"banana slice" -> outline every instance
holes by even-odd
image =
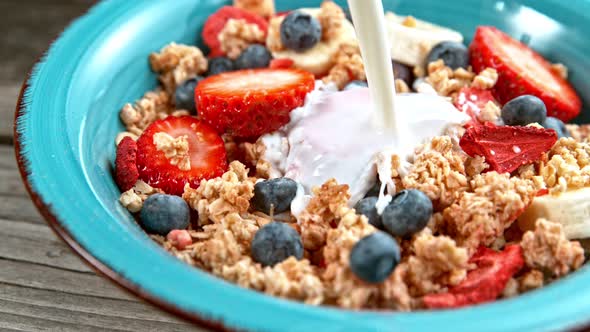
[[[544,218],[550,221],[562,224],[565,234],[568,239],[579,239],[590,238],[590,188],[585,188],[563,193],[558,196],[548,195],[535,198],[531,206],[519,217],[518,222],[519,227],[523,230],[533,230],[536,220],[540,218]]]
[[[420,20],[396,15],[390,12],[386,14],[387,28],[390,40],[392,58],[397,61],[410,66],[423,65],[426,57],[432,48],[437,44],[443,41],[448,41],[463,42],[463,36],[459,32]]]
[[[317,76],[327,74],[334,64],[335,58],[342,44],[346,43],[353,44],[357,43],[354,27],[348,20],[345,20],[343,26],[343,32],[336,38],[326,41],[321,41],[312,48],[303,52],[298,52],[288,49],[272,52],[274,58],[288,58],[294,61],[294,67],[305,70],[310,72]],[[273,36],[280,36],[280,32],[275,30],[280,28],[280,22],[271,22],[268,33],[267,46]],[[307,8],[300,10],[317,18],[320,8]],[[271,20],[281,20],[282,22],[283,17],[276,17]]]

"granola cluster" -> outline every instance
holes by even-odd
[[[273,16],[275,13],[275,5],[274,0],[234,0],[233,5],[238,8],[248,11],[266,18]]]
[[[498,74],[496,70],[492,68],[488,68],[476,75],[471,69],[458,68],[454,70],[444,64],[444,60],[439,60],[428,64],[426,82],[430,84],[439,95],[449,97],[454,97],[458,91],[465,87],[472,87],[477,89],[486,90],[490,89],[495,86],[498,79]]]
[[[127,191],[123,192],[120,196],[119,201],[123,207],[132,213],[136,213],[140,211],[143,206],[143,202],[151,195],[158,193],[162,193],[161,189],[154,188],[149,185],[142,180],[138,180],[132,188]]]
[[[181,44],[171,43],[163,48],[159,53],[152,53],[149,59],[153,71],[159,74],[159,78],[165,91],[173,97],[176,86],[188,79],[204,73],[208,68],[208,61],[201,50],[194,46],[190,46]]]
[[[177,166],[180,170],[187,171],[191,169],[188,138],[186,135],[180,136],[175,138],[164,132],[154,133],[153,142],[157,150],[164,152],[165,157],[170,161],[170,164]]]
[[[551,193],[561,193],[569,190],[582,188],[590,185],[590,144],[576,142],[574,138],[561,138],[554,146],[549,153],[546,161],[541,161],[539,167],[538,173]]]
[[[170,94],[162,90],[149,91],[140,99],[133,104],[126,103],[120,112],[120,118],[126,128],[127,132],[137,137],[153,122],[158,119],[165,118],[174,111],[174,109]]]
[[[231,59],[235,59],[249,46],[253,44],[263,44],[265,41],[265,32],[260,29],[257,24],[249,23],[243,19],[229,19],[221,31],[218,36],[221,50]]]
[[[332,1],[328,0],[323,2],[320,9],[318,16],[318,21],[320,22],[322,29],[322,40],[326,41],[331,39],[336,38],[341,34],[341,29],[343,28],[343,24],[346,19],[345,14],[341,7],[336,4]]]
[[[324,83],[333,83],[340,89],[344,88],[345,85],[354,80],[366,80],[366,75],[364,69],[364,65],[361,56],[359,46],[355,44],[342,44],[336,57],[335,64],[323,79]]]
[[[524,234],[521,243],[524,253],[526,263],[530,268],[545,271],[554,277],[559,277],[568,274],[570,271],[578,269],[584,262],[584,251],[579,242],[575,241],[569,241],[566,237],[561,224],[551,222],[540,218],[536,223],[534,231],[529,231]]]

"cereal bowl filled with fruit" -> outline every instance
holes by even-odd
[[[66,30],[32,72],[24,88],[16,120],[17,155],[26,184],[37,206],[59,235],[98,270],[137,295],[191,320],[220,329],[287,331],[327,330],[378,331],[397,329],[427,331],[433,324],[461,331],[501,331],[570,329],[583,327],[590,311],[590,271],[585,270],[585,241],[590,235],[590,153],[587,103],[590,99],[590,87],[584,75],[590,63],[587,24],[590,19],[590,2],[483,2],[474,7],[470,2],[384,1],[383,43],[371,44],[370,21],[356,10],[349,16],[344,2],[298,1],[178,1],[149,2],[109,1],[100,4]]]

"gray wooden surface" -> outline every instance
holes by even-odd
[[[204,331],[186,322],[178,319],[128,294],[96,274],[71,251],[48,227],[33,205],[21,182],[14,156],[12,133],[13,118],[18,92],[28,70],[47,48],[50,43],[72,19],[84,13],[93,2],[89,0],[0,0],[0,326],[0,331]]]

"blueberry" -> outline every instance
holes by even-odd
[[[310,15],[299,11],[293,11],[285,17],[280,26],[280,35],[283,45],[288,48],[298,52],[303,52],[315,46],[320,41],[322,34],[322,28],[320,23],[317,19]]]
[[[383,228],[381,217],[378,213],[376,208],[376,204],[378,200],[378,197],[368,197],[364,198],[357,203],[354,208],[358,214],[362,214],[368,218],[369,223],[379,229]]]
[[[185,229],[189,226],[190,218],[190,210],[187,204],[181,197],[172,195],[160,194],[155,194],[148,197],[144,203],[140,213],[140,222],[145,231],[151,234],[167,235],[170,231],[177,229]]]
[[[204,78],[200,76],[195,77],[184,81],[182,84],[178,85],[175,91],[175,101],[176,109],[182,109],[187,110],[192,113],[196,113],[195,94],[195,89],[198,84]]]
[[[393,70],[395,79],[400,79],[404,81],[410,88],[414,82],[414,78],[413,69],[412,69],[404,64],[398,62],[394,60],[392,62],[393,66]]]
[[[287,223],[279,222],[271,222],[258,230],[251,242],[251,255],[254,260],[264,266],[272,266],[283,261],[292,256],[298,259],[302,259],[304,251],[302,241],[298,232]]]
[[[464,44],[456,42],[448,41],[443,41],[432,48],[426,59],[426,65],[432,62],[434,62],[440,59],[444,61],[445,65],[453,69],[463,68],[467,69],[469,65],[469,53],[467,48]]]
[[[426,226],[432,215],[433,211],[433,206],[431,200],[423,192],[413,189],[408,190],[404,190],[395,195],[390,203],[385,209],[382,214],[382,222],[384,227],[391,235],[403,237],[413,234],[421,230]]]
[[[352,271],[356,276],[365,281],[371,283],[378,283],[387,279],[399,262],[401,254],[400,248],[396,240],[386,233],[379,231],[363,238],[355,244],[351,251],[350,258],[350,267]]]
[[[554,117],[547,117],[544,123],[543,122],[543,127],[547,128],[548,129],[552,129],[556,131],[559,139],[560,138],[567,137],[571,137],[571,135],[565,125],[563,121]]]
[[[255,44],[246,48],[235,61],[235,69],[246,69],[265,68],[269,66],[272,56],[268,49],[266,49],[263,45]]]
[[[287,178],[277,178],[258,182],[254,188],[254,195],[251,200],[251,204],[255,210],[269,214],[273,213],[276,214],[288,211],[290,208],[290,204],[295,197],[297,192],[297,184],[294,180]]]
[[[380,193],[381,187],[381,182],[378,178],[377,181],[373,187],[366,193],[365,197],[378,197]]]
[[[501,116],[504,123],[509,126],[525,126],[534,123],[542,124],[546,121],[547,110],[543,101],[535,96],[531,95],[522,95],[524,96],[516,97],[504,105],[501,112]]]
[[[215,75],[226,72],[233,71],[234,69],[234,64],[232,60],[228,58],[224,57],[217,57],[209,60],[208,70],[207,74],[208,76]]]
[[[352,81],[345,86],[343,90],[350,90],[358,88],[364,88],[368,87],[368,83],[366,81],[354,80],[356,81]]]

